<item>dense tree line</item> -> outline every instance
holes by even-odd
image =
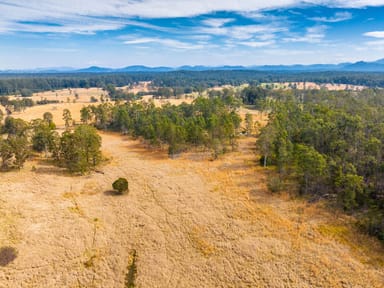
[[[91,123],[100,129],[110,129],[114,131],[118,131],[146,139],[152,145],[157,146],[163,144],[167,144],[169,148],[169,154],[172,155],[179,153],[191,146],[203,146],[212,149],[214,157],[230,148],[235,148],[236,144],[236,132],[240,125],[241,120],[236,111],[238,104],[233,98],[224,100],[217,98],[207,99],[199,97],[191,104],[182,104],[178,106],[167,104],[157,108],[152,102],[130,102],[113,105],[109,103],[104,103],[98,106],[92,106],[84,107],[81,111],[81,119],[83,123]]]
[[[294,91],[287,91],[272,102],[271,106],[270,120],[267,126],[263,128],[257,143],[262,156],[261,161],[263,165],[275,164],[281,180],[296,179],[299,192],[304,195],[310,195],[317,198],[324,197],[332,200],[340,207],[346,211],[358,215],[361,225],[370,233],[384,240],[384,117],[384,90],[365,90],[361,92],[350,92],[308,91],[296,96]]]
[[[108,84],[112,84],[116,86],[123,86],[135,83],[139,81],[148,81],[151,79],[149,75],[133,74],[122,74],[118,73],[114,74],[88,74],[80,73],[78,74],[32,74],[10,75],[1,75],[0,80],[0,95],[8,95],[19,94],[26,89],[32,92],[37,92],[73,88],[85,88],[96,87],[105,88]]]
[[[370,87],[384,87],[384,73],[362,72],[274,72],[243,70],[228,70],[226,71],[184,71],[162,72],[143,72],[121,73],[97,73],[53,74],[0,74],[0,95],[7,95],[20,94],[27,96],[34,92],[54,90],[69,88],[83,88],[96,87],[105,88],[109,84],[119,87],[136,83],[140,81],[152,81],[154,87],[165,87],[172,88],[174,94],[176,95],[182,91],[189,93],[193,91],[200,92],[211,87],[226,85],[231,85],[235,86],[247,83],[251,84],[279,82],[306,82],[362,85]]]
[[[109,84],[107,85],[106,85],[105,89],[108,94],[109,98],[112,100],[134,100],[139,98],[141,97],[131,92],[124,91],[124,90],[120,88],[116,88],[113,84]]]

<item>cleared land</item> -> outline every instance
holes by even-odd
[[[367,87],[359,85],[337,84],[333,84],[327,83],[323,84],[319,84],[312,82],[285,82],[283,83],[264,83],[263,82],[262,87],[273,87],[273,89],[291,89],[294,87],[301,90],[304,89],[313,89],[315,90],[324,89],[332,91],[350,90],[355,91],[360,91],[366,88]]]
[[[137,256],[136,287],[384,287],[384,250],[376,241],[357,234],[355,230],[347,225],[349,219],[328,214],[321,206],[298,200],[289,200],[287,195],[273,196],[265,190],[266,171],[256,165],[253,150],[255,138],[241,138],[238,152],[228,154],[216,161],[209,161],[200,153],[187,153],[176,159],[168,159],[165,151],[147,151],[141,143],[116,134],[102,133],[104,154],[109,160],[100,170],[89,175],[73,177],[41,159],[28,162],[23,170],[0,174],[0,247],[11,246],[19,251],[16,259],[0,269],[0,287],[125,287],[134,250]],[[111,183],[119,177],[127,177],[131,192],[125,196],[114,196],[111,192]],[[17,115],[26,119],[40,117],[49,106],[41,106],[41,111],[35,107]],[[76,104],[57,104],[57,112],[69,107],[75,116]],[[263,120],[255,111],[254,120]],[[61,119],[61,115],[55,116],[54,121]]]

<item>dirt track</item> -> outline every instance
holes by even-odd
[[[104,174],[96,173],[86,176],[70,177],[58,169],[43,162],[29,162],[23,171],[1,174],[0,215],[0,245],[17,247],[18,257],[5,267],[0,267],[0,287],[123,287],[132,250],[137,252],[137,287],[383,287],[384,273],[381,266],[362,263],[372,260],[360,252],[351,252],[351,246],[322,235],[318,230],[321,220],[316,209],[293,201],[288,201],[265,194],[264,177],[252,161],[253,157],[250,150],[254,141],[242,140],[239,152],[229,155],[218,161],[196,160],[196,155],[190,154],[181,159],[169,160],[163,152],[146,152],[140,143],[113,134],[103,134],[104,151],[111,161],[101,169]],[[113,196],[110,192],[112,182],[119,176],[126,177],[130,184],[130,193],[126,196]]]

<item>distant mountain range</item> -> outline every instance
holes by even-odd
[[[129,66],[122,68],[110,68],[94,66],[88,67],[89,68],[77,69],[68,67],[48,68],[44,68],[25,70],[0,70],[0,74],[19,74],[26,73],[30,74],[57,73],[112,73],[147,72],[160,72],[183,71],[217,71],[240,70],[272,71],[291,72],[310,72],[333,71],[366,72],[384,72],[384,58],[373,62],[369,62],[361,61],[353,63],[327,64],[299,65],[301,64],[293,65],[274,65],[252,66],[191,66],[169,67],[159,66],[161,67],[151,67],[139,65]]]

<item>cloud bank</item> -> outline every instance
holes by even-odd
[[[190,17],[207,14],[219,11],[229,11],[241,13],[255,12],[270,9],[291,7],[305,5],[319,5],[331,7],[350,8],[359,8],[369,6],[383,6],[383,0],[353,0],[349,1],[341,0],[332,1],[326,0],[310,0],[306,1],[288,0],[272,0],[266,1],[244,0],[211,0],[207,1],[185,0],[134,0],[130,1],[118,0],[95,0],[91,1],[85,0],[68,0],[64,1],[52,0],[27,0],[0,1],[0,29],[1,33],[20,31],[24,32],[69,33],[92,33],[100,31],[120,29],[125,25],[131,25],[125,21],[132,18],[167,18]],[[347,19],[351,16],[342,13],[331,18],[319,17],[318,21],[329,22],[335,22]],[[211,26],[221,27],[222,22],[211,22]]]

